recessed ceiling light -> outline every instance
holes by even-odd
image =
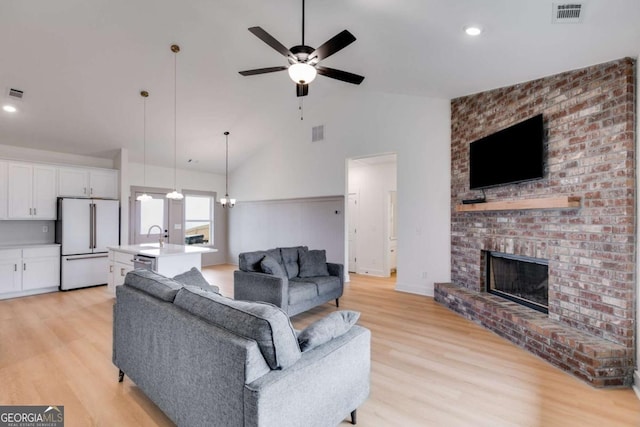
[[[470,36],[477,36],[481,34],[482,33],[482,29],[480,27],[472,25],[468,26],[465,26],[464,29],[465,33]]]
[[[4,104],[3,109],[5,112],[13,113],[17,111],[17,109],[13,106],[9,105],[5,105]]]

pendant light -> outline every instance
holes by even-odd
[[[225,189],[225,197],[220,199],[220,202],[223,208],[233,208],[237,200],[229,197],[228,192],[228,137],[230,133],[226,130],[224,133],[226,141],[226,155],[225,180],[226,184]]]
[[[146,100],[149,95],[149,92],[144,90],[139,93],[143,99],[143,154],[143,177],[144,185],[146,188]],[[143,202],[152,199],[152,197],[145,193],[137,196],[136,200]]]
[[[183,194],[177,192],[177,54],[180,50],[180,47],[177,45],[171,45],[171,50],[174,54],[174,190],[166,195],[166,198],[176,200],[181,200],[184,198]]]

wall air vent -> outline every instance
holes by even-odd
[[[581,3],[553,3],[553,10],[552,23],[581,23],[584,13],[584,5]]]
[[[18,99],[22,99],[24,96],[24,92],[21,90],[13,88],[9,88],[8,92],[8,96],[11,98]]]
[[[324,125],[320,125],[318,126],[312,127],[312,142],[318,142],[324,140]]]

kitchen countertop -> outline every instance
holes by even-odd
[[[108,249],[115,251],[127,253],[135,255],[137,254],[152,257],[175,256],[192,254],[217,252],[217,249],[200,246],[187,245],[165,244],[160,248],[158,243],[146,243],[148,244],[127,245],[108,247]]]
[[[57,243],[16,243],[14,244],[0,244],[0,250],[3,249],[21,249],[26,248],[53,247],[58,247],[61,245]]]

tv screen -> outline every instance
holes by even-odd
[[[540,114],[471,143],[469,159],[470,179],[470,189],[478,189],[500,185],[542,178],[544,171],[543,159],[544,145],[543,115]]]

